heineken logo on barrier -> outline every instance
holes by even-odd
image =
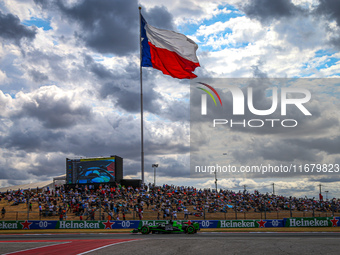
[[[290,227],[324,227],[328,226],[328,221],[327,219],[323,220],[319,220],[315,218],[311,220],[307,219],[289,219],[289,223]]]
[[[222,220],[221,219],[219,228],[255,228],[255,221],[253,220]]]
[[[286,222],[285,226],[288,227],[332,227],[337,226],[339,220],[334,217],[333,218],[323,217],[320,217],[316,218],[290,218],[286,220]]]
[[[100,226],[100,222],[96,222],[80,221],[60,221],[59,224],[59,229],[99,229],[104,228]]]
[[[14,221],[1,221],[0,224],[0,228],[1,230],[12,229],[18,229],[18,222]]]

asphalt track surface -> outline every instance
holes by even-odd
[[[154,234],[146,235],[123,233],[125,234],[107,233],[55,234],[20,234],[0,235],[0,254],[33,254],[37,255],[42,254],[60,254],[64,255],[73,254],[122,254],[127,255],[131,254],[135,255],[142,254],[193,254],[197,255],[202,254],[277,254],[340,254],[340,232],[308,232],[292,233],[262,232],[234,233],[202,232],[193,235],[181,234]]]

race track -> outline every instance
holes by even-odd
[[[339,254],[339,243],[340,233],[336,232],[312,233],[276,233],[260,232],[238,233],[210,233],[206,232],[193,235],[177,234],[161,234],[155,235],[128,234],[101,234],[97,233],[69,234],[26,234],[0,235],[0,250],[1,254],[87,254],[185,254],[285,254]]]

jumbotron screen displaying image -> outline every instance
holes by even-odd
[[[67,171],[66,169],[67,181],[68,184],[83,184],[106,183],[111,183],[116,181],[116,160],[120,161],[121,158],[114,156],[103,158],[92,158],[70,159],[66,159],[66,163]]]

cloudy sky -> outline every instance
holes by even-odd
[[[118,155],[124,158],[124,176],[134,178],[140,178],[140,118],[139,92],[139,26],[138,5],[142,6],[142,13],[150,25],[183,33],[195,41],[199,46],[197,53],[201,66],[194,71],[199,77],[222,78],[251,78],[258,77],[281,78],[338,78],[340,73],[340,2],[336,0],[254,0],[250,1],[238,0],[223,1],[213,0],[127,0],[0,0],[0,187],[30,182],[42,181],[65,173],[65,158]],[[153,182],[152,163],[158,163],[157,182],[211,188],[215,186],[213,178],[190,179],[190,128],[189,117],[190,81],[174,79],[150,68],[143,68],[145,131],[145,177],[147,182]],[[296,139],[290,136],[280,140],[282,149],[272,150],[267,134],[251,134],[258,142],[252,147],[236,133],[232,138],[239,149],[231,154],[231,162],[256,159],[256,162],[273,158],[286,163],[293,161],[300,155],[306,162],[320,160],[326,163],[340,163],[339,106],[335,99],[339,99],[339,83],[333,82],[323,89],[321,85],[316,87],[319,96],[326,94],[330,100],[325,99],[332,110],[326,112],[327,105],[313,105],[316,113],[325,117],[309,123],[309,134],[313,139]],[[329,197],[340,197],[340,179],[337,175],[320,177],[304,175],[292,179],[272,177],[268,179],[230,178],[219,179],[219,186],[235,190],[243,189],[244,184],[251,190],[271,191],[273,181],[278,194],[316,197],[318,193],[317,184],[322,183],[324,190],[329,190]],[[291,154],[282,154],[283,148],[287,148]],[[323,128],[324,121],[328,122],[329,128]]]

